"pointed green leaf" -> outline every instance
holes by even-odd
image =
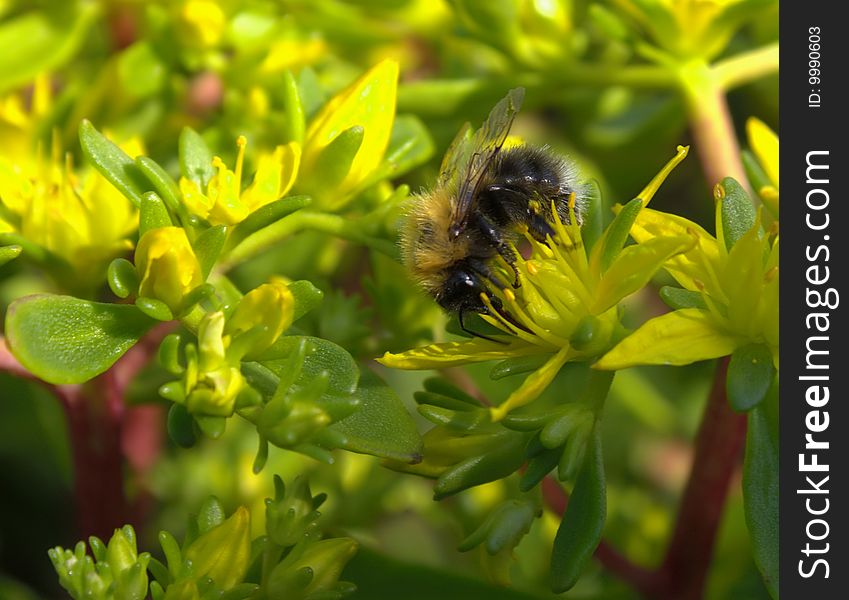
[[[80,125],[79,136],[83,153],[89,161],[110,183],[137,206],[141,205],[143,194],[151,189],[151,183],[141,171],[135,161],[115,144],[104,136],[87,120],[83,120]]]
[[[293,321],[297,320],[320,304],[323,298],[324,293],[310,282],[306,280],[301,280],[290,283],[288,286],[293,295],[295,304],[294,308]]]
[[[596,427],[590,440],[586,455],[554,541],[551,562],[551,589],[556,593],[562,593],[572,588],[581,574],[600,541],[606,516],[606,498],[605,481],[600,430]]]
[[[41,379],[54,384],[82,383],[104,372],[148,331],[157,322],[142,314],[135,306],[90,302],[67,296],[40,294],[18,299],[9,306],[6,318],[6,334],[11,350],[24,366]]]
[[[208,183],[215,173],[212,163],[212,154],[206,143],[200,135],[189,127],[185,127],[180,134],[178,145],[178,150],[181,174],[187,179],[196,183],[204,191]]]
[[[170,438],[179,446],[183,448],[190,448],[196,443],[196,439],[194,421],[192,417],[188,412],[183,404],[174,403],[169,410],[167,417],[167,430]]]
[[[348,174],[355,158],[363,142],[365,131],[362,126],[355,125],[339,133],[319,154],[311,174],[313,180],[312,185],[322,190],[328,190],[342,182]]]
[[[303,145],[305,130],[305,124],[306,120],[303,106],[301,102],[297,81],[291,71],[288,70],[283,73],[283,107],[286,115],[284,137],[288,141],[294,141]]]
[[[602,237],[604,229],[604,220],[605,214],[604,207],[604,203],[599,185],[596,180],[591,180],[587,187],[587,194],[588,198],[581,228],[581,236],[586,248],[587,252],[591,251],[598,240]]]
[[[659,291],[660,298],[664,301],[665,304],[674,310],[689,308],[708,309],[701,294],[702,293],[671,286],[663,286]]]
[[[439,500],[469,488],[506,477],[514,472],[521,466],[525,459],[523,449],[528,439],[527,435],[511,432],[503,434],[494,447],[487,449],[483,454],[464,460],[440,476],[434,487],[434,499]]]
[[[721,218],[722,234],[725,243],[726,249],[730,251],[739,239],[745,235],[755,224],[756,212],[748,193],[737,181],[730,177],[725,177],[720,185],[724,192],[724,196],[721,200],[720,214]]]
[[[750,344],[737,348],[732,354],[727,373],[726,388],[728,399],[733,409],[739,412],[748,411],[757,406],[766,396],[772,384],[776,374],[770,349],[764,344]]]
[[[142,195],[139,216],[139,238],[149,230],[173,226],[168,210],[162,199],[155,192],[148,192]]]
[[[193,245],[193,249],[200,265],[203,278],[206,279],[214,266],[224,246],[227,236],[227,228],[223,225],[216,225],[205,230],[196,238]]]
[[[626,204],[618,213],[607,229],[601,241],[602,245],[600,252],[601,268],[602,274],[611,265],[619,254],[628,238],[632,226],[643,206],[643,201],[639,198],[635,198]]]
[[[769,400],[754,408],[749,414],[747,439],[743,475],[743,492],[746,521],[751,537],[755,562],[772,597],[778,599],[779,569],[779,449],[777,433],[777,419],[772,405],[777,406],[777,394],[772,394]]]
[[[249,236],[259,230],[306,206],[310,204],[311,200],[308,196],[300,195],[283,198],[270,203],[259,208],[234,227],[229,236],[226,247],[232,249]]]
[[[22,250],[22,246],[18,245],[11,245],[7,246],[0,247],[0,266],[12,260],[21,254]]]
[[[180,193],[176,183],[166,171],[154,160],[146,156],[140,156],[136,158],[136,163],[139,169],[147,178],[153,186],[160,197],[165,203],[169,210],[176,214],[179,212],[180,202]]]
[[[418,462],[421,458],[422,444],[415,422],[396,393],[371,371],[364,369],[361,373],[358,387],[354,396],[360,400],[360,405],[352,415],[330,426],[330,429],[342,433],[348,440],[342,447],[351,451],[409,463]]]

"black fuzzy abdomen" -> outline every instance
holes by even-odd
[[[547,223],[551,223],[550,206],[554,202],[561,220],[565,222],[569,221],[568,199],[572,191],[576,193],[578,204],[582,199],[582,189],[577,185],[574,166],[563,158],[543,148],[528,146],[519,146],[504,150],[498,155],[490,173],[490,178],[480,191],[478,199],[480,210],[499,225],[506,226],[526,225],[537,238],[544,239],[546,234],[552,233]]]

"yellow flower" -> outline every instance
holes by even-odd
[[[265,332],[259,337],[251,339],[250,349],[246,356],[254,356],[271,346],[283,332],[291,325],[294,314],[294,297],[288,286],[282,283],[274,282],[261,285],[248,293],[240,300],[235,310],[228,320],[225,329],[228,334],[233,336],[247,332],[258,326],[265,328]]]
[[[207,0],[187,0],[179,6],[177,21],[182,40],[197,48],[210,48],[216,46],[222,38],[226,24],[226,17],[218,2]]]
[[[52,105],[52,94],[50,77],[41,73],[33,82],[31,99],[27,102],[22,93],[12,93],[0,98],[0,140],[2,140],[2,155],[27,168],[34,166],[36,161],[34,152],[38,136],[38,129],[40,121],[48,112]],[[25,108],[29,103],[29,109]]]
[[[390,139],[395,113],[398,72],[398,63],[392,60],[385,60],[371,69],[325,104],[308,126],[304,146],[302,176],[298,182],[298,188],[311,196],[318,207],[324,209],[337,209],[344,205],[381,162]]]
[[[770,212],[777,218],[779,213],[779,140],[777,135],[767,126],[757,118],[749,118],[746,124],[746,128],[749,145],[766,180],[752,183],[759,186],[757,192]]]
[[[188,293],[203,282],[201,267],[183,228],[170,226],[148,230],[140,239],[135,254],[135,264],[140,279],[139,296],[161,300],[175,313],[180,309],[184,298]]]
[[[222,312],[214,312],[206,315],[198,327],[198,343],[195,357],[194,350],[187,351],[187,365],[183,378],[182,397],[170,398],[184,403],[188,412],[198,415],[230,417],[233,413],[237,396],[245,388],[246,383],[241,373],[239,361],[229,355],[230,336],[224,334],[225,319]]]
[[[477,339],[461,342],[438,343],[396,354],[386,353],[378,362],[390,367],[405,369],[431,369],[536,354],[551,354],[544,365],[533,373],[499,406],[490,410],[493,420],[500,420],[511,410],[529,403],[545,389],[566,362],[596,357],[610,347],[619,326],[616,304],[623,298],[641,289],[668,259],[692,248],[696,241],[693,235],[686,232],[636,246],[616,247],[617,221],[612,224],[588,252],[574,214],[570,224],[561,224],[554,210],[556,239],[543,244],[527,236],[532,248],[530,259],[519,257],[516,262],[521,284],[519,288],[491,289],[491,295],[483,294],[482,299],[489,312],[480,317],[503,333],[493,340]],[[679,147],[678,152],[637,197],[647,203],[664,179],[687,154],[687,148]],[[511,280],[509,270],[504,269],[504,280]]]
[[[79,176],[72,167],[69,155],[62,157],[58,141],[54,140],[52,156],[48,160],[39,153],[26,152],[15,158],[0,157],[0,233],[16,234],[47,251],[52,258],[44,260],[45,266],[58,263],[70,265],[70,272],[56,272],[61,282],[72,288],[92,287],[102,281],[108,261],[133,247],[128,238],[138,226],[138,211],[129,201],[95,172],[87,169]]]
[[[218,171],[210,180],[205,191],[202,191],[196,182],[182,177],[179,183],[184,203],[190,212],[208,220],[212,224],[234,225],[242,221],[255,210],[284,196],[291,188],[298,173],[301,157],[301,147],[295,142],[276,147],[273,153],[260,155],[253,182],[242,192],[242,173],[245,149],[247,142],[245,136],[240,136],[237,141],[238,149],[235,170],[230,171],[220,158],[214,156],[212,165]]]
[[[723,218],[723,203],[730,202],[750,203],[749,199],[736,182],[727,178],[717,189],[717,238],[712,236],[697,225],[683,218],[644,208],[636,219],[630,235],[641,245],[669,236],[678,236],[684,229],[696,235],[699,241],[692,249],[670,259],[664,267],[684,289],[682,308],[649,320],[621,342],[593,366],[600,369],[621,369],[640,364],[682,365],[732,354],[739,347],[750,344],[763,344],[769,348],[776,370],[778,366],[779,247],[777,229],[762,231],[760,212],[751,215],[747,230],[734,233],[733,228],[741,225]],[[739,213],[735,213],[736,221],[744,220]]]

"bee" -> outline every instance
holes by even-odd
[[[489,284],[499,289],[505,287],[491,264],[499,255],[514,272],[513,288],[520,286],[514,245],[525,231],[543,243],[549,235],[554,239],[552,204],[562,222],[569,223],[569,197],[575,193],[574,213],[578,222],[586,199],[586,188],[578,183],[578,172],[573,163],[543,147],[524,145],[504,147],[511,127],[524,97],[524,88],[515,88],[496,104],[481,127],[473,135],[468,124],[457,135],[444,157],[437,182],[433,189],[413,197],[401,230],[402,259],[417,283],[446,311],[457,314],[461,329],[476,337],[487,337],[465,328],[463,314],[490,312],[482,300]],[[501,313],[499,299],[492,297],[492,306]]]

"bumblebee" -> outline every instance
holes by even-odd
[[[491,264],[498,255],[512,268],[514,276],[513,287],[520,287],[514,247],[523,230],[544,243],[548,236],[554,237],[552,203],[562,223],[569,222],[569,197],[575,193],[574,213],[579,221],[586,194],[573,163],[543,147],[524,145],[505,147],[510,129],[524,97],[524,88],[515,88],[496,104],[481,128],[472,134],[468,123],[458,134],[444,157],[437,182],[432,190],[414,196],[401,231],[402,256],[407,267],[418,284],[447,311],[457,313],[461,329],[474,336],[485,337],[468,330],[463,323],[463,313],[488,313],[482,298],[488,284],[504,288]],[[499,309],[497,298],[492,298],[494,308]]]

